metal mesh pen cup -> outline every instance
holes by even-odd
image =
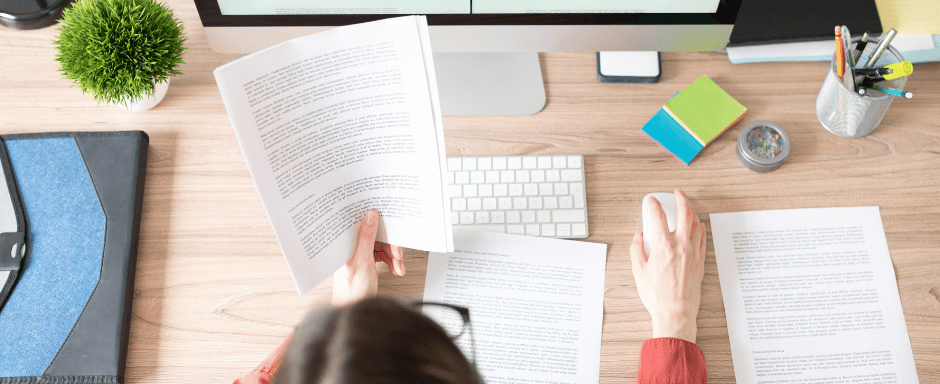
[[[870,134],[879,124],[895,96],[874,89],[868,88],[865,95],[861,95],[854,90],[847,87],[838,76],[836,70],[835,56],[830,64],[829,70],[816,100],[816,113],[821,124],[829,131],[838,136],[846,138],[858,138]],[[893,47],[889,45],[875,66],[879,67],[897,62],[905,61],[903,56]],[[878,82],[880,86],[902,90],[906,82],[906,76],[894,80]],[[860,57],[867,58],[874,50],[877,40],[870,38],[864,52]],[[860,39],[854,39],[856,44]]]

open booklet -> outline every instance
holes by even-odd
[[[917,383],[918,379],[897,286],[878,207],[781,210],[711,214],[710,218],[720,281],[725,307],[735,373],[738,383],[772,384],[790,383],[815,384],[856,383]]]
[[[441,302],[470,308],[472,335],[463,335],[455,341],[469,357],[475,349],[476,365],[486,382],[492,384],[527,383],[560,384],[586,384],[599,382],[599,373],[607,244],[483,232],[458,228],[455,232],[455,253],[429,253],[424,301]],[[440,309],[424,307],[425,314],[442,323],[461,321],[442,314]]]
[[[366,210],[375,208],[381,213],[378,240],[414,249],[440,252],[453,251],[451,219],[444,186],[445,158],[441,115],[426,19],[422,16],[406,16],[337,28],[292,40],[242,58],[215,69],[214,74],[249,169],[299,291],[303,294],[325,280],[349,259],[356,245],[358,224]]]

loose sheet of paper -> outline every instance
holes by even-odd
[[[917,383],[918,379],[890,256],[878,207],[858,207],[761,211],[711,214],[710,218],[737,382],[762,384]]]
[[[599,382],[599,372],[606,256],[606,244],[481,232],[465,229],[455,229],[455,253],[430,253],[424,297],[425,301],[444,302],[469,308],[475,341],[477,368],[489,384],[516,383],[586,384]],[[467,334],[456,340],[466,354],[470,356],[470,341]],[[445,319],[431,306],[424,312],[439,321],[455,321]]]
[[[382,215],[378,240],[405,247],[433,251],[453,250],[450,215],[443,183],[445,171],[442,123],[425,17],[408,16],[337,28],[286,42],[217,68],[214,73],[249,168],[300,293],[307,291],[327,278],[352,255],[362,214],[368,209],[378,209]]]

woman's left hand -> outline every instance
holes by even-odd
[[[378,278],[376,262],[383,262],[387,264],[390,272],[397,276],[404,276],[406,272],[403,262],[403,252],[401,247],[375,241],[377,233],[379,213],[375,210],[366,211],[360,227],[358,243],[354,253],[349,261],[334,274],[334,283],[332,305],[339,306],[353,303],[362,299],[376,295],[378,287]]]

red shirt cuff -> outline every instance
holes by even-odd
[[[638,384],[707,384],[707,374],[704,356],[702,352],[696,344],[678,338],[653,338],[645,341],[642,346],[638,374]]]

